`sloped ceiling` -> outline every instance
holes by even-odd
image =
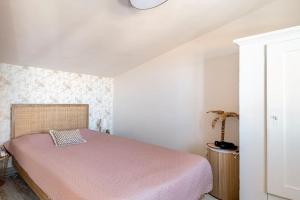
[[[155,57],[218,27],[272,1],[273,0],[171,0],[157,8],[143,11],[132,8],[127,0],[17,0],[0,0],[0,61],[13,64],[38,66],[67,71],[92,74],[103,76],[114,76],[127,71]]]

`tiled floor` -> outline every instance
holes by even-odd
[[[5,185],[0,188],[0,200],[38,200],[38,199],[31,190],[22,179],[20,179],[16,174],[15,176],[9,177],[6,182]],[[211,195],[206,195],[204,199],[205,200],[216,200],[216,199],[210,196]]]

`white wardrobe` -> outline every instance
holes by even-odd
[[[250,37],[239,39],[235,41],[240,47],[240,199],[243,200],[289,199],[300,200],[300,26],[286,29]]]

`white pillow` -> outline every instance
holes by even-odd
[[[79,130],[77,129],[75,130],[62,130],[64,131],[50,130],[49,132],[56,146],[62,146],[74,144],[79,144],[87,142],[85,139],[83,139],[81,135]]]

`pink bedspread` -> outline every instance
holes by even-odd
[[[30,176],[51,199],[56,200],[75,200],[79,199],[94,200],[198,200],[201,194],[209,192],[212,188],[212,177],[211,168],[207,160],[200,156],[189,154],[160,147],[146,144],[120,137],[100,134],[87,130],[81,130],[81,133],[87,141],[87,143],[62,147],[55,147],[49,135],[50,134],[37,134],[24,136],[13,140],[5,146]]]

